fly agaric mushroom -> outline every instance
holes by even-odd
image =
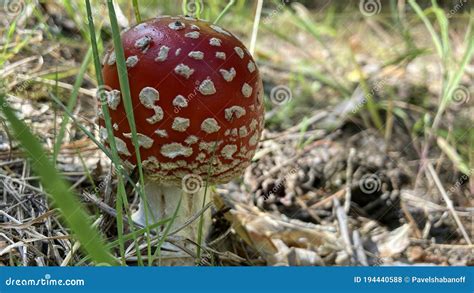
[[[240,175],[249,164],[255,152],[263,127],[263,88],[259,72],[252,57],[241,42],[231,33],[215,25],[189,17],[172,17],[166,16],[153,19],[135,26],[122,33],[122,42],[125,55],[140,152],[145,178],[149,224],[172,216],[181,197],[182,203],[173,226],[178,227],[203,208],[204,188],[195,188],[193,179],[211,184],[226,183]],[[121,95],[114,50],[109,50],[104,58],[103,71],[105,84],[112,89],[106,96],[114,129],[114,136],[119,154],[126,164],[133,167],[137,163],[128,123]],[[198,225],[194,224],[187,227],[180,235],[196,242],[198,233]],[[137,212],[133,214],[134,221],[145,225],[145,203],[142,198]],[[106,131],[101,131],[102,139],[106,139]],[[207,223],[211,219],[206,213]]]

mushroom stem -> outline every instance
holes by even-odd
[[[195,193],[189,193],[184,191],[179,187],[172,185],[167,185],[150,179],[145,177],[145,188],[146,199],[140,199],[138,210],[132,216],[133,221],[144,226],[153,224],[162,219],[172,218],[177,208],[178,208],[177,214],[171,227],[170,232],[184,225],[187,221],[201,210],[211,199],[210,194],[205,195],[205,189],[201,188]],[[161,264],[173,266],[180,265],[194,265],[195,261],[189,255],[173,245],[167,245],[166,249],[171,251],[170,253],[163,251]],[[188,239],[197,244],[200,227],[198,218],[175,235],[183,238],[181,245],[192,251],[196,251],[196,246],[183,239]],[[206,210],[202,215],[203,218],[202,239],[205,239],[209,230],[211,217],[210,210]],[[146,218],[145,209],[145,204],[147,205],[148,219]],[[166,225],[161,227],[159,232],[163,232]],[[178,206],[181,196],[182,198],[179,208]]]

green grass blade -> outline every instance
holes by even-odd
[[[159,262],[161,262],[161,257],[160,259],[161,253],[161,248],[165,241],[176,218],[178,214],[179,208],[180,210],[183,195],[181,193],[181,196],[178,203],[176,208],[168,224],[167,224],[162,236],[157,244],[157,247],[150,262],[149,263],[150,267],[152,265],[155,258],[157,257],[159,258]]]
[[[70,111],[68,111],[67,107],[63,104],[61,102],[54,94],[50,93],[50,97],[56,104],[62,108],[62,109],[69,117],[76,126],[91,139],[107,157],[111,158],[112,156],[110,152],[101,142],[96,139],[95,135],[85,128],[74,116]]]
[[[230,0],[226,6],[221,12],[218,16],[214,21],[214,22],[212,23],[217,24],[220,20],[230,9],[235,3],[237,1],[233,0]],[[199,2],[198,0],[197,2]]]
[[[471,61],[473,57],[474,53],[474,29],[473,20],[472,18],[468,30],[466,34],[467,44],[465,53],[462,58],[461,63],[458,69],[453,76],[449,81],[449,86],[446,92],[446,99],[451,99],[454,91],[458,87],[462,77],[464,75],[466,68]]]
[[[457,71],[453,75],[451,79],[449,80],[445,90],[444,95],[435,117],[433,124],[433,129],[436,129],[447,106],[452,99],[453,95],[460,83],[461,79],[465,72],[466,68],[471,61],[474,55],[474,39],[473,22],[472,19],[466,34],[467,44],[466,50],[461,61],[461,63]]]
[[[364,92],[364,96],[366,103],[366,107],[370,115],[371,119],[378,131],[383,131],[384,124],[383,123],[379,113],[379,108],[377,104],[374,99],[372,91],[371,91],[363,73],[362,69],[356,59],[353,51],[351,49],[351,59],[355,66],[356,71],[357,71],[360,78],[360,86]]]
[[[92,58],[92,50],[89,48],[81,66],[73,87],[73,90],[68,103],[67,108],[71,113],[75,106],[76,105],[79,92],[79,89],[82,84],[84,77],[86,71]],[[65,133],[67,125],[69,122],[69,116],[65,114],[63,117],[60,129],[57,137],[56,138],[54,147],[53,152],[53,162],[56,162]]]
[[[408,0],[409,3],[415,11],[421,20],[422,20],[431,36],[437,51],[438,55],[442,58],[443,58],[443,52],[444,52],[442,44],[440,39],[434,28],[429,20],[426,16],[426,15],[417,3],[413,0]]]
[[[96,139],[95,135],[88,130],[76,119],[72,113],[67,110],[66,106],[62,104],[60,100],[52,94],[50,94],[51,99],[58,105],[62,108],[62,109],[69,117],[72,121],[88,138],[92,140],[92,141],[107,157],[113,161],[114,156],[112,154],[101,142]],[[134,183],[130,177],[126,174],[121,173],[123,174],[121,175],[126,178],[126,179],[130,184],[134,184]],[[120,172],[122,171],[122,168],[117,167],[116,170]],[[120,166],[120,161],[116,164],[114,163],[115,166]]]
[[[122,209],[124,205],[127,212],[129,210],[128,205],[124,182],[124,174],[120,159],[117,150],[114,138],[112,124],[108,107],[105,103],[101,103],[102,111],[105,119],[105,124],[107,131],[108,140],[111,151],[109,156],[113,163],[118,174],[117,197],[119,198],[116,202],[116,209],[118,214],[117,221],[118,238],[120,243],[120,251],[123,265],[125,265],[125,249],[123,237],[123,224]],[[98,46],[96,40],[97,40],[95,30],[94,22],[90,1],[86,0],[86,8],[89,26],[89,31],[91,38],[91,43],[96,74],[99,87],[103,87],[104,83],[101,68]],[[134,238],[138,257],[138,264],[143,265],[142,259],[138,249],[138,245]],[[106,101],[104,91],[100,91],[100,101]],[[129,221],[131,221],[131,216],[127,214]],[[134,228],[132,225],[132,232]]]
[[[440,28],[441,41],[443,52],[443,62],[448,62],[447,57],[448,57],[450,52],[449,31],[449,23],[445,13],[443,9],[440,8],[435,0],[432,0],[433,10]]]
[[[212,167],[216,157],[214,156],[216,155],[217,143],[215,143],[213,147],[212,154],[212,155],[209,161],[209,166],[205,183],[205,187],[203,200],[202,204],[201,209],[204,209],[207,199],[207,195],[210,188],[209,182],[209,178],[211,177],[213,172],[213,168]],[[203,239],[204,219],[204,213],[200,215],[198,227],[197,248],[197,263],[201,263],[201,248]]]
[[[136,20],[137,23],[141,23],[142,21],[141,15],[139,7],[138,0],[133,0],[133,4],[134,12]]]
[[[113,41],[116,55],[116,60],[119,82],[126,112],[126,116],[132,133],[132,140],[135,150],[140,178],[141,190],[144,186],[140,152],[139,148],[137,132],[134,115],[130,89],[129,85],[128,74],[125,59],[124,51],[122,45],[120,33],[113,4],[111,0],[108,0],[109,15],[111,23],[113,37]]]
[[[9,44],[13,37],[14,33],[16,30],[17,19],[15,19],[10,25],[7,32],[6,37],[3,44],[3,49],[2,56],[0,60],[0,65],[1,67],[4,63],[4,62],[8,60],[9,59],[5,58],[8,47]]]
[[[249,50],[252,56],[253,54],[254,56],[257,39],[258,32],[261,16],[262,9],[263,5],[263,0],[258,0],[257,5],[256,13],[255,14],[252,32]]]
[[[128,204],[126,201],[126,195],[124,183],[124,179],[132,184],[135,184],[127,174],[123,174],[123,170],[120,166],[120,162],[114,163],[115,169],[117,173],[118,180],[117,189],[117,203],[116,205],[117,215],[123,216],[121,210],[117,208],[122,206],[120,204],[124,205],[126,210],[128,210]],[[58,104],[72,120],[75,125],[93,141],[104,153],[107,156],[113,161],[114,156],[112,154],[103,144],[96,139],[94,135],[90,132],[80,123],[77,120],[67,109],[55,96],[51,94],[52,100]],[[125,265],[125,257],[124,242],[128,240],[122,236],[123,234],[123,217],[117,216],[118,243],[120,243],[119,247],[122,259],[122,264]],[[138,254],[138,263],[143,266],[143,263],[140,254]],[[135,237],[135,246],[138,252],[139,250],[138,245]],[[129,222],[132,222],[131,217],[128,213],[127,215]],[[134,226],[131,226],[132,233],[134,232]],[[135,234],[130,234],[133,236]]]
[[[134,241],[140,236],[146,233],[148,229],[146,228],[141,228],[133,231],[128,234],[124,234],[123,239],[125,241],[134,240]],[[150,225],[149,228],[152,230],[156,229],[161,226],[171,221],[171,220],[172,219],[168,218],[167,219],[163,219],[155,223]],[[107,243],[106,247],[109,249],[113,249],[118,245],[120,245],[118,240],[117,240]],[[82,265],[90,259],[89,257],[85,257],[76,264],[77,266],[81,266]]]
[[[112,0],[107,0],[109,15],[112,31],[113,42],[116,55],[116,63],[118,76],[127,119],[129,124],[132,135],[132,141],[134,148],[137,161],[137,165],[139,176],[139,184],[138,189],[141,199],[146,202],[146,196],[144,193],[144,175],[142,167],[141,158],[135,121],[131,96],[128,77],[127,67],[126,67],[124,51],[122,45],[121,36]],[[151,248],[149,234],[148,232],[147,243],[148,241],[148,260],[151,261]],[[146,227],[149,223],[147,205],[145,204],[145,215]]]
[[[2,110],[7,120],[9,121],[11,129],[16,139],[18,140],[28,156],[33,161],[32,168],[39,177],[45,189],[53,199],[61,214],[77,238],[81,245],[91,258],[96,264],[103,263],[113,265],[118,264],[108,251],[101,236],[98,231],[94,228],[82,204],[69,189],[68,185],[61,179],[61,176],[49,159],[38,140],[30,131],[28,126],[17,118],[13,111],[8,105],[3,94],[0,94],[0,104],[3,104]]]

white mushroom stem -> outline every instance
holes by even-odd
[[[157,182],[145,177],[145,184],[146,204],[144,199],[140,199],[139,208],[132,216],[133,221],[144,226],[153,224],[163,219],[172,218],[178,206],[181,197],[181,203],[171,227],[170,232],[181,227],[191,218],[202,210],[203,206],[207,204],[211,199],[211,195],[209,189],[205,195],[205,188],[196,188],[197,192],[193,193],[188,193],[184,191],[179,187],[171,185],[167,185]],[[162,247],[176,252],[170,252],[163,250],[161,254],[162,258],[161,264],[173,266],[178,265],[194,265],[196,261],[180,249],[170,244]],[[199,232],[200,228],[199,224],[201,217],[198,217],[196,220],[181,230],[175,235],[192,241],[198,243]],[[209,231],[211,216],[209,208],[202,215],[203,222],[202,229],[202,236],[201,240],[204,241]],[[193,252],[196,252],[196,246],[191,244],[191,242],[183,240],[181,244]],[[162,233],[170,222],[168,222],[159,228],[158,232]],[[145,208],[145,204],[147,205],[148,219],[146,217]]]

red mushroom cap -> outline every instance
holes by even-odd
[[[180,182],[187,174],[195,174],[209,179],[210,183],[224,183],[241,174],[248,165],[255,152],[263,127],[264,114],[262,82],[258,70],[252,57],[241,42],[229,32],[205,21],[187,17],[170,17],[166,16],[144,22],[124,32],[122,37],[141,155],[144,170],[151,179],[166,182]],[[136,160],[130,130],[121,96],[114,52],[110,50],[105,57],[103,69],[105,84],[112,89],[108,94],[108,103],[118,150],[122,159],[135,166]],[[107,133],[103,128],[101,134]]]

